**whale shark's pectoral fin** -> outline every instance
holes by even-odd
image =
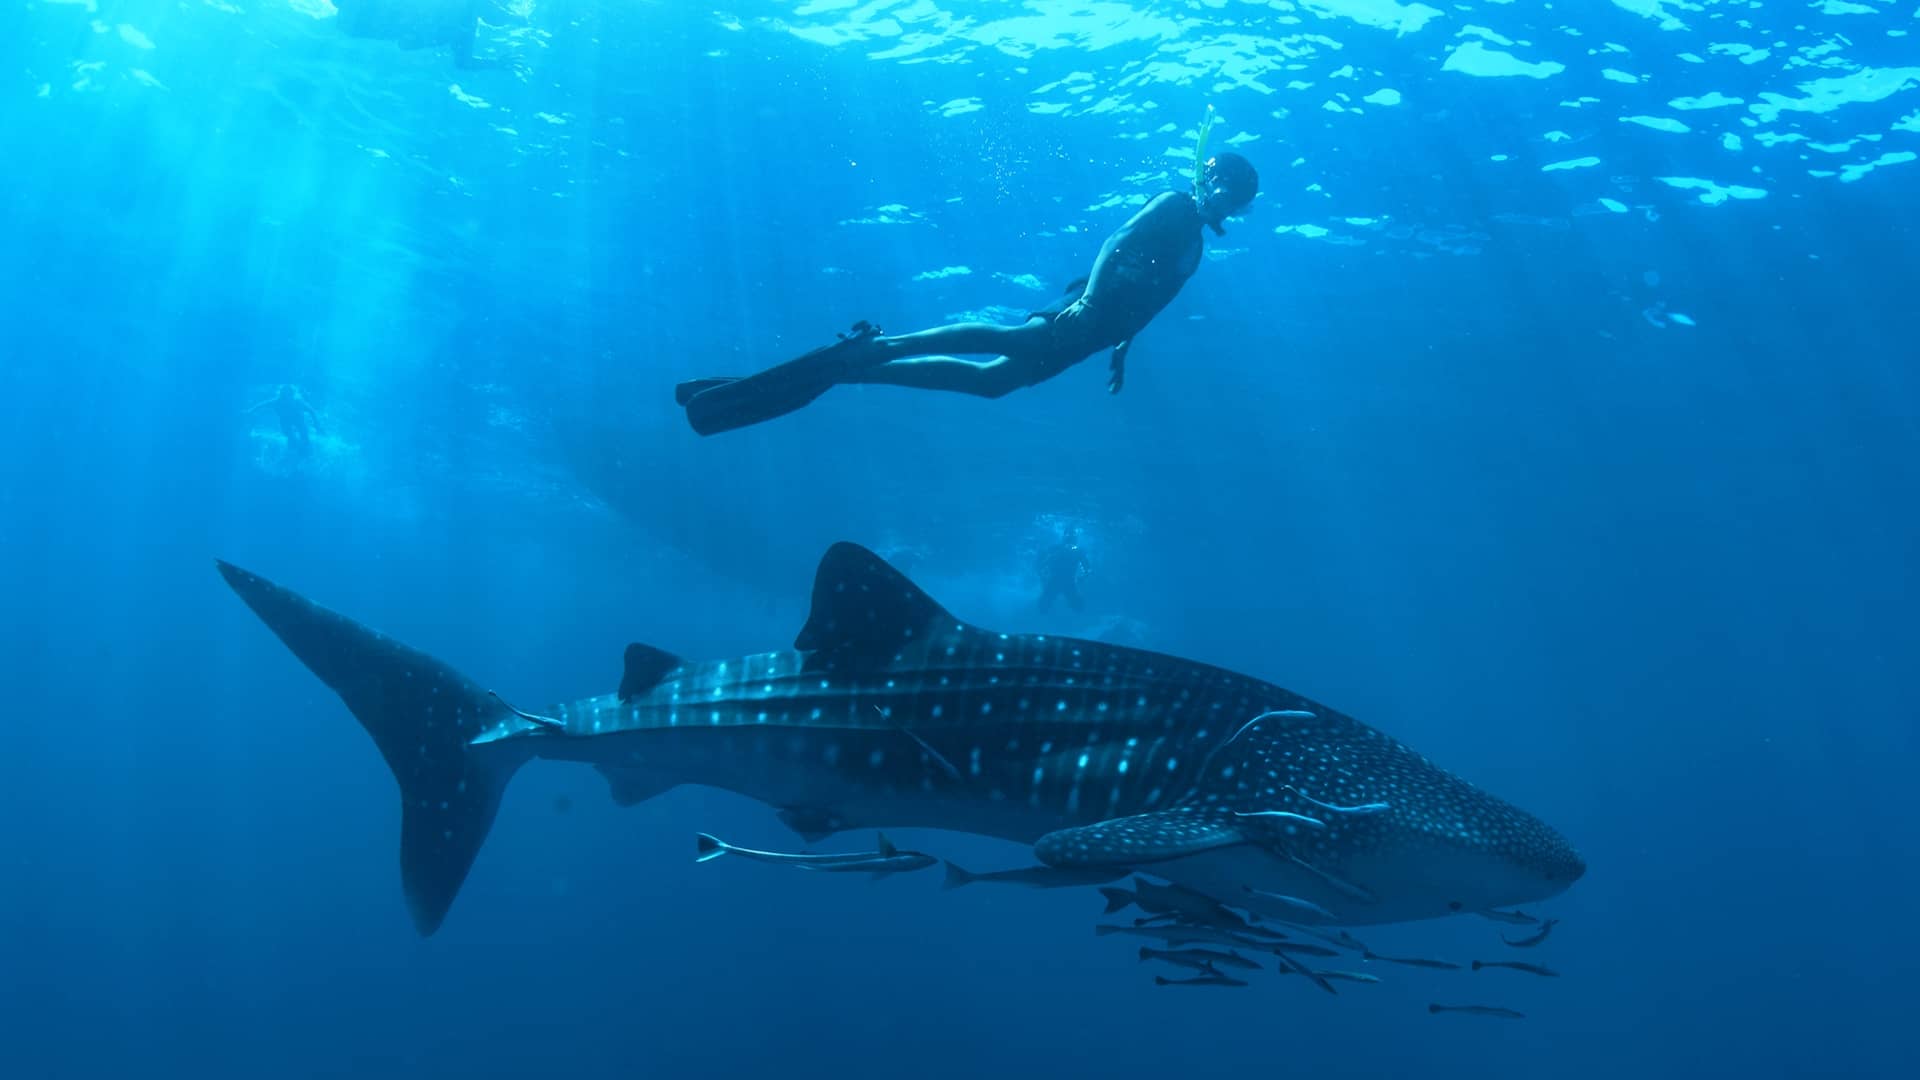
[[[1041,837],[1034,847],[1037,857],[1046,865],[1058,867],[1131,866],[1183,857],[1217,848],[1247,843],[1249,839],[1231,816],[1192,810],[1171,810],[1111,819],[1080,827],[1059,830]]]

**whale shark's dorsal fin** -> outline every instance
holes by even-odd
[[[915,641],[924,640],[938,628],[964,627],[934,599],[874,553],[856,544],[841,542],[830,547],[818,565],[808,620],[795,639],[795,650],[818,654],[829,666],[859,669],[887,664]]]
[[[641,643],[627,645],[624,656],[624,669],[617,693],[620,701],[625,702],[657,685],[665,674],[684,663],[680,657]]]

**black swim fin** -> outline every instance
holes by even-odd
[[[676,390],[676,397],[686,409],[688,421],[697,433],[706,436],[760,423],[802,409],[859,367],[863,346],[882,333],[878,328],[862,321],[836,341],[752,376],[730,380],[708,379],[682,383]],[[876,350],[872,362],[883,362]]]
[[[677,384],[675,392],[676,403],[684,407],[697,394],[716,387],[739,381],[738,377],[715,377],[685,381]]]

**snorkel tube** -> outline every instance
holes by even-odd
[[[1192,189],[1196,206],[1203,206],[1209,193],[1205,183],[1207,152],[1210,136],[1216,117],[1214,107],[1209,103],[1198,128],[1198,135],[1194,151]],[[1219,223],[1209,223],[1216,236],[1224,236],[1225,232]]]

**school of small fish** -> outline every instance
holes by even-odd
[[[1155,986],[1247,987],[1250,982],[1221,970],[1258,971],[1262,965],[1242,952],[1272,956],[1278,974],[1300,976],[1327,994],[1338,994],[1333,982],[1380,983],[1380,977],[1364,972],[1309,967],[1297,957],[1323,959],[1355,954],[1360,961],[1442,971],[1508,970],[1540,977],[1558,977],[1558,971],[1530,962],[1472,959],[1469,965],[1434,958],[1389,956],[1377,953],[1344,930],[1329,931],[1299,923],[1273,920],[1282,930],[1263,925],[1204,894],[1135,877],[1130,888],[1106,884],[1126,875],[1107,872],[1092,873],[1041,866],[986,873],[970,872],[947,860],[946,889],[977,883],[1013,884],[1042,889],[1099,885],[1108,916],[1136,907],[1144,913],[1129,925],[1095,924],[1096,936],[1124,935],[1157,940],[1167,947],[1139,946],[1138,960],[1164,964],[1193,973],[1176,979],[1155,974]],[[942,861],[925,853],[899,850],[880,834],[874,851],[831,854],[785,853],[742,848],[699,833],[697,861],[706,862],[725,855],[810,871],[867,873],[877,877],[923,869]],[[1535,928],[1520,940],[1501,935],[1502,942],[1512,948],[1535,948],[1545,941],[1560,920],[1539,918],[1523,911],[1486,910],[1475,913],[1495,922]],[[1427,1012],[1524,1020],[1525,1014],[1499,1005],[1435,1002]],[[1259,894],[1312,916],[1328,916],[1317,904],[1269,893]],[[1320,944],[1294,940],[1294,935],[1312,938]]]

